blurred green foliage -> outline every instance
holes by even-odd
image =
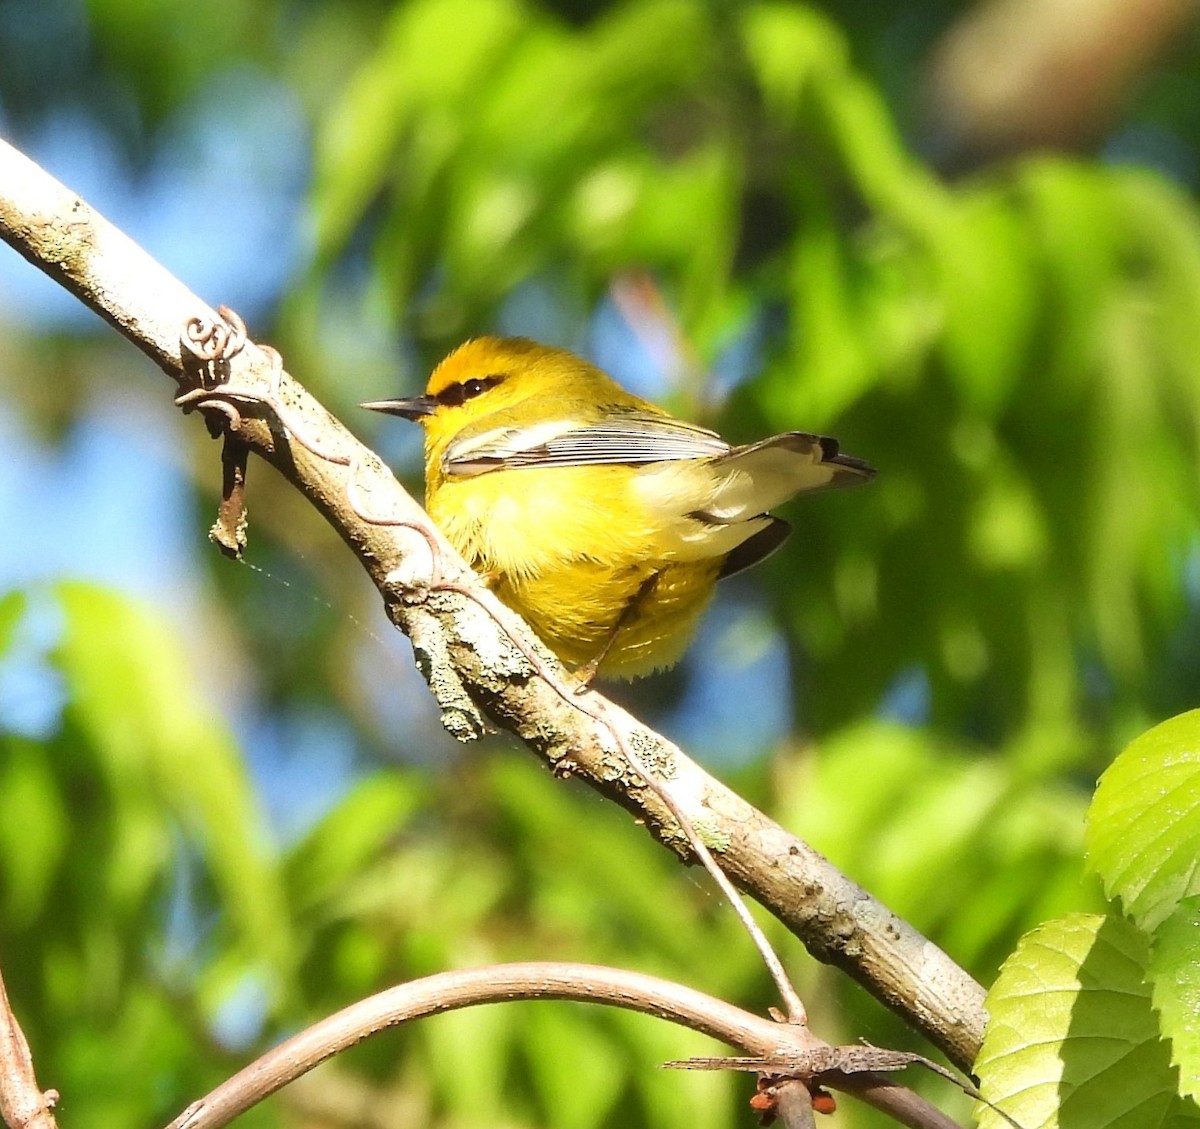
[[[509,754],[472,763],[450,777],[388,770],[366,775],[299,839],[283,848],[274,840],[228,732],[195,686],[184,647],[151,614],[102,589],[75,584],[40,594],[30,606],[61,615],[60,640],[46,658],[65,680],[62,727],[45,742],[0,733],[0,944],[6,981],[35,1052],[38,1074],[64,1090],[63,1118],[78,1126],[162,1123],[234,1070],[248,1052],[385,985],[457,966],[534,958],[601,961],[692,980],[733,998],[765,994],[765,974],[719,900],[681,876],[667,853],[651,850],[614,809]],[[498,1124],[608,1125],[670,1113],[716,1129],[733,1117],[730,1077],[655,1071],[656,1062],[677,1054],[712,1053],[712,1044],[687,1032],[662,1032],[652,1019],[542,1003],[447,1015],[368,1042],[344,1060],[351,1091],[369,1104],[373,1086],[401,1086],[408,1124],[453,1124],[488,1116]],[[29,613],[11,596],[0,607],[0,622],[15,621],[14,648],[28,648]],[[293,1119],[304,1122],[314,1111],[284,1099]],[[248,1114],[252,1123],[273,1123],[277,1108]],[[697,970],[704,953],[723,955]]]
[[[336,410],[389,393],[397,356],[410,391],[446,347],[498,325],[521,331],[519,298],[537,295],[566,345],[585,342],[597,308],[614,299],[638,337],[665,342],[672,405],[740,440],[787,427],[829,431],[882,471],[871,489],[797,506],[793,540],[751,579],[788,645],[796,731],[731,781],[988,981],[1023,931],[1049,917],[1101,904],[1081,879],[1082,815],[1095,776],[1130,735],[1196,701],[1199,393],[1193,339],[1200,320],[1200,225],[1189,193],[1153,171],[1048,155],[1017,160],[950,185],[915,157],[862,58],[885,52],[888,25],[854,17],[853,36],[813,3],[631,0],[590,10],[506,0],[290,5],[230,0],[185,22],[172,4],[89,0],[92,55],[63,81],[112,111],[111,127],[143,154],[207,80],[257,67],[286,83],[313,126],[312,253],[279,302],[272,339]],[[765,977],[725,909],[601,801],[549,778],[502,743],[453,761],[450,773],[381,764],[381,753],[416,757],[432,742],[426,718],[395,717],[377,698],[415,710],[407,689],[373,690],[357,626],[370,597],[326,528],[261,473],[251,483],[256,553],[289,588],[213,563],[217,629],[264,708],[285,721],[311,708],[335,712],[354,741],[352,781],[295,837],[274,833],[226,718],[193,684],[194,640],[179,641],[149,608],[79,585],[0,602],[0,645],[25,656],[39,607],[62,620],[45,662],[62,684],[65,709],[45,735],[0,731],[0,958],[45,1083],[63,1090],[68,1124],[122,1126],[166,1119],[272,1039],[383,985],[463,963],[540,958],[604,961],[666,974],[761,1009],[771,1002]],[[739,1079],[654,1071],[694,1043],[643,1018],[546,1005],[459,1013],[369,1042],[318,1077],[372,1111],[353,1121],[384,1125],[727,1126],[746,1095]],[[60,433],[75,405],[43,399],[113,378],[126,353],[90,339],[34,343],[4,325],[23,379],[13,398],[44,433]],[[912,1036],[775,930],[825,1036],[903,1044]],[[301,1086],[249,1120],[300,1124],[321,1119],[318,1092]],[[197,477],[211,492],[216,459],[190,426]],[[642,703],[679,692],[677,679],[626,691]],[[741,357],[735,390],[708,375]],[[840,1125],[879,1123],[847,1108]]]

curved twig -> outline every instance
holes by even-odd
[[[411,1020],[482,1003],[543,999],[571,1000],[604,1004],[642,1012],[712,1036],[753,1054],[798,1056],[829,1049],[805,1027],[766,1020],[690,988],[652,976],[595,965],[552,962],[527,962],[440,973],[391,988],[358,1002],[317,1023],[275,1047],[181,1113],[167,1129],[220,1129],[246,1110],[327,1059],[377,1033]],[[846,1075],[822,1082],[849,1091],[912,1129],[958,1129],[958,1125],[908,1089],[875,1075]]]

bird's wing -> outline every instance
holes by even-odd
[[[837,441],[831,437],[799,432],[787,432],[750,445],[734,448],[714,466],[717,485],[703,511],[711,521],[734,522],[762,514],[795,495],[861,484],[875,476],[874,469],[861,460],[840,453]]]
[[[586,423],[568,419],[551,421],[525,426],[499,426],[453,439],[441,459],[446,473],[455,476],[471,476],[502,469],[596,465],[631,465],[726,456],[732,449],[715,432],[652,412],[629,411]]]
[[[792,528],[789,522],[771,515],[763,515],[759,519],[742,522],[722,528],[750,532],[727,552],[718,577],[722,579],[753,567],[778,549],[787,538]]]

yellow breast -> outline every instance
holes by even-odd
[[[570,665],[592,661],[609,639],[625,611],[651,575],[659,574],[654,586],[640,598],[635,614],[620,629],[600,669],[602,674],[631,677],[674,664],[679,659],[714,586],[722,558],[681,561],[676,538],[665,536],[662,515],[648,503],[629,467],[586,467],[507,470],[460,479],[443,479],[429,497],[430,515],[474,568],[493,576],[497,596],[524,617],[548,646]]]

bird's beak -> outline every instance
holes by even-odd
[[[437,401],[432,397],[423,395],[409,398],[366,402],[358,405],[363,408],[399,416],[412,421],[417,421],[432,414],[437,406]]]

